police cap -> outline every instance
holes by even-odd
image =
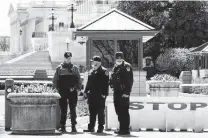
[[[101,62],[101,60],[100,56],[95,56],[89,61],[94,61]]]
[[[124,55],[123,52],[116,52],[116,59],[124,59]]]
[[[65,58],[72,57],[72,53],[68,51],[67,50],[64,54],[64,56]]]

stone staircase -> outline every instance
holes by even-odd
[[[3,76],[28,76],[33,75],[35,74],[35,70],[46,70],[47,74],[47,75],[52,76],[54,75],[54,72],[57,65],[61,63],[52,63],[50,60],[49,52],[47,51],[36,51],[38,52],[34,52],[25,56],[26,55],[22,55],[16,59],[14,59],[1,65],[0,66],[0,75]]]

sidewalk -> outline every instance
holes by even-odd
[[[97,138],[95,137],[101,138],[106,137],[104,138],[130,137],[149,138],[199,138],[197,137],[204,138],[208,138],[208,133],[206,132],[202,133],[184,132],[151,132],[145,131],[135,132],[131,132],[131,135],[123,136],[119,136],[115,134],[111,131],[107,131],[103,134],[91,133],[83,133],[83,129],[86,129],[88,120],[86,119],[87,120],[84,125],[80,126],[77,126],[78,132],[79,133],[70,133],[71,128],[69,127],[67,127],[67,133],[63,134],[61,134],[58,132],[57,132],[53,135],[15,135],[11,134],[11,131],[4,131],[4,114],[5,110],[4,103],[4,95],[0,95],[0,138],[37,138],[35,137],[42,138],[69,138],[73,136],[73,138],[78,138],[82,137],[87,138]]]

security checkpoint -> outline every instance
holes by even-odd
[[[182,97],[178,94],[167,97],[162,96],[160,97],[155,96],[155,97],[148,96],[146,85],[146,72],[142,70],[143,68],[143,43],[144,43],[152,38],[159,32],[152,27],[116,9],[113,9],[102,16],[78,28],[74,33],[78,37],[86,37],[86,54],[87,58],[86,63],[88,69],[92,68],[91,67],[90,59],[95,55],[99,55],[102,59],[104,66],[111,72],[113,65],[115,62],[115,53],[121,50],[132,64],[134,77],[134,82],[130,98],[130,106],[129,110],[130,114],[130,123],[132,131],[139,131],[144,129],[148,130],[152,130],[156,129],[165,132],[175,130],[177,129],[186,131],[191,130],[195,132],[201,132],[208,129],[208,118],[207,120],[208,112],[208,96],[198,97]],[[106,119],[105,130],[112,130],[118,128],[119,126],[118,118],[116,114],[112,95],[114,94],[111,88],[106,101]],[[9,106],[10,102],[7,97],[8,93],[13,92],[14,80],[7,80],[5,84],[5,116],[5,129],[9,130],[12,124],[11,107]],[[56,113],[52,117],[56,118],[56,122],[53,122],[54,129],[59,127],[60,113],[58,104],[54,102]],[[88,73],[84,72],[84,84],[86,84]],[[132,47],[127,47],[124,42],[128,42],[132,41]],[[131,53],[132,48],[137,50],[137,53]],[[175,90],[179,92],[179,88]],[[134,59],[134,61],[129,60],[130,59]],[[127,52],[124,50],[130,50]]]
[[[132,131],[138,131],[144,129],[158,129],[161,131],[170,131],[178,129],[181,130],[186,130],[186,131],[190,129],[195,132],[201,132],[208,128],[208,123],[207,117],[208,113],[208,109],[207,104],[208,106],[207,97],[133,97],[133,95],[130,99],[131,103],[130,105],[131,127]],[[112,99],[109,98],[107,104],[107,128],[110,129],[117,128],[118,126],[117,116],[116,116]]]
[[[121,46],[119,45],[119,41],[126,40],[137,40],[138,56],[138,61],[137,66],[133,66],[134,79],[134,83],[131,94],[130,101],[130,121],[132,131],[137,131],[143,129],[158,129],[162,131],[169,131],[177,129],[182,130],[187,130],[191,129],[195,132],[200,132],[207,129],[208,124],[206,120],[206,116],[208,115],[207,100],[208,97],[178,97],[179,95],[171,97],[147,97],[146,82],[146,72],[142,70],[143,66],[142,64],[143,56],[143,43],[147,41],[153,37],[158,33],[154,28],[115,9],[112,10],[100,17],[88,23],[77,29],[75,33],[77,37],[86,37],[87,39],[86,51],[87,59],[92,58],[95,54],[100,56],[104,60],[109,57],[102,53],[102,49],[94,50],[96,46],[95,42],[99,40],[106,41],[112,40],[113,46],[111,47],[113,50],[112,59],[110,59],[112,63],[115,61],[115,53],[122,50]],[[118,118],[115,111],[112,94],[114,94],[110,88],[110,94],[106,101],[106,129],[109,130],[114,129],[119,127]],[[88,70],[90,67],[90,61],[87,60],[87,64]],[[112,66],[108,66],[109,71],[112,70]]]

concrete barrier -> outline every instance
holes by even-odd
[[[179,77],[180,81],[184,84],[191,84],[192,80],[192,75],[190,71],[182,71]]]
[[[132,130],[137,131],[143,128],[149,129],[153,129],[157,128],[157,129],[165,131],[169,131],[173,129],[177,129],[186,130],[191,129],[196,132],[200,132],[204,130],[204,129],[208,129],[208,96],[204,97],[130,97],[130,102],[131,100],[129,112],[130,111],[131,122],[130,120]],[[107,102],[107,125],[108,129],[118,128],[118,120],[115,111],[112,97],[108,97]]]

